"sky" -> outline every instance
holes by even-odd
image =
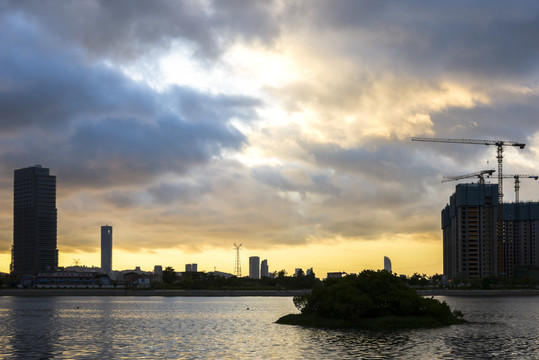
[[[383,256],[389,257],[397,274],[442,273],[442,239],[440,215],[457,182],[441,183],[442,177],[496,168],[496,147],[410,141],[413,136],[520,141],[527,144],[524,149],[504,148],[504,174],[538,174],[539,126],[539,1],[362,1],[284,0],[268,1],[213,0],[159,1],[128,0],[40,1],[0,1],[0,271],[8,272],[12,242],[13,170],[40,164],[57,177],[59,266],[100,266],[100,226],[113,225],[113,268],[153,270],[154,265],[171,266],[181,271],[186,263],[197,263],[199,270],[234,272],[236,254],[234,243],[243,244],[240,252],[243,274],[248,273],[248,256],[267,259],[271,271],[313,268],[317,277],[336,270],[350,273],[383,268]],[[520,201],[539,201],[539,182],[521,180]],[[504,181],[504,202],[514,201],[513,181]]]

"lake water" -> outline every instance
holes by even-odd
[[[539,359],[539,297],[437,297],[463,312],[470,323],[437,329],[394,331],[369,331],[320,329],[274,324],[280,316],[297,311],[288,297],[49,297],[0,297],[0,359],[276,359],[535,359]]]

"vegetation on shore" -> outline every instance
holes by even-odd
[[[163,271],[163,283],[157,285],[152,287],[159,289],[201,290],[287,290],[310,289],[316,284],[320,282],[313,272],[308,275],[301,272],[293,276],[287,276],[285,269],[274,273],[272,277],[263,277],[260,279],[252,279],[248,277],[243,277],[239,278],[235,276],[227,278],[209,273],[197,272],[199,273],[186,273],[179,278],[172,267],[166,267]]]
[[[462,314],[456,311],[452,312],[449,306],[445,303],[432,298],[425,298],[419,295],[399,278],[392,274],[383,270],[379,271],[366,270],[357,275],[349,275],[343,278],[330,278],[319,284],[314,286],[311,293],[293,297],[294,304],[302,313],[287,315],[279,319],[276,323],[297,325],[331,327],[350,327],[376,329],[414,328],[425,327],[437,327],[463,323]]]

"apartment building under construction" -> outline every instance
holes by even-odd
[[[449,279],[456,278],[480,278],[492,276],[514,276],[515,269],[521,268],[532,269],[539,269],[539,202],[530,202],[503,204],[502,212],[503,216],[502,227],[498,226],[498,213],[501,209],[498,205],[498,184],[467,183],[469,184],[457,184],[455,192],[450,198],[450,202],[442,211],[443,251],[443,263],[444,273]],[[498,228],[502,229],[504,235],[498,238]]]

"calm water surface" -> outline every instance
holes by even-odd
[[[470,323],[438,329],[395,331],[391,332],[317,329],[274,324],[275,320],[281,316],[296,311],[290,297],[228,297],[205,298],[174,297],[0,297],[0,359],[267,359],[539,359],[539,297],[437,297],[455,308],[462,310]]]

